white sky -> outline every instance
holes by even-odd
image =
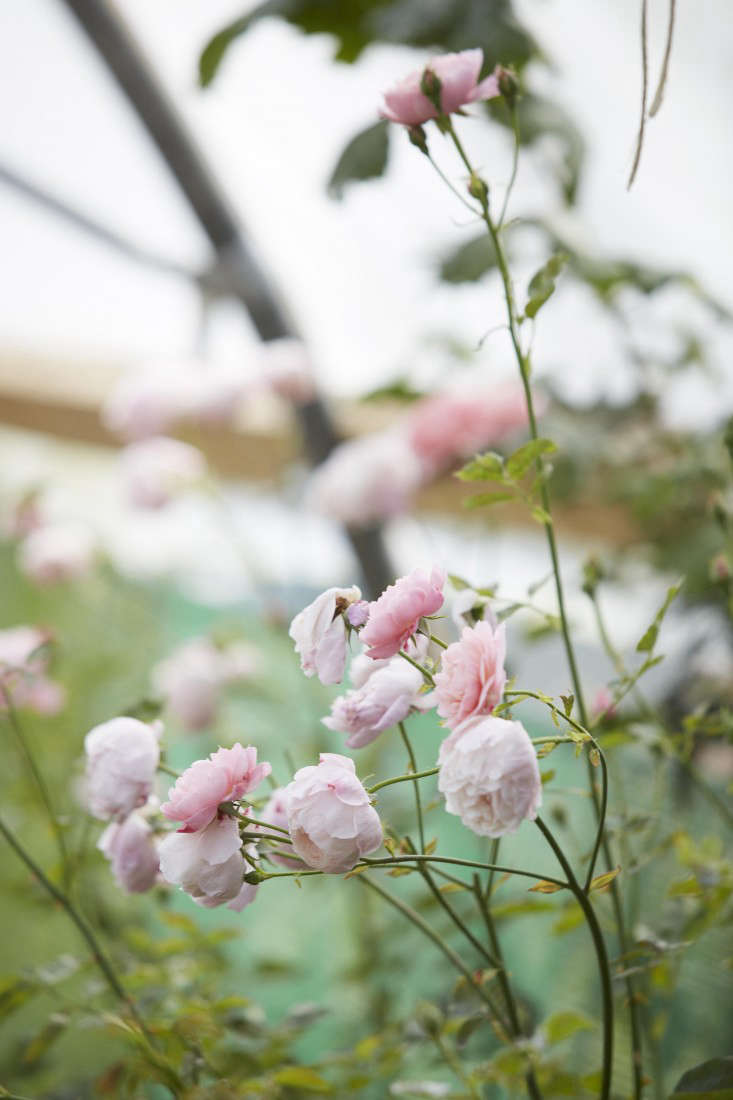
[[[425,333],[452,332],[472,344],[501,319],[498,292],[494,286],[438,287],[429,267],[435,256],[476,234],[459,207],[400,132],[392,134],[393,162],[388,179],[352,188],[340,205],[326,197],[323,184],[345,140],[375,117],[382,89],[420,61],[415,52],[386,47],[370,48],[356,67],[332,65],[329,38],[307,38],[279,22],[264,22],[231,49],[216,84],[204,94],[195,86],[196,58],[204,40],[245,6],[241,0],[121,0],[117,5],[139,35],[159,74],[200,141],[290,303],[312,348],[323,387],[330,392],[362,392],[401,371],[426,372],[451,365],[424,348]],[[733,304],[728,275],[731,251],[729,106],[733,98],[733,27],[728,0],[680,6],[668,93],[661,114],[650,124],[639,179],[630,195],[625,190],[637,119],[639,89],[638,0],[592,5],[579,0],[520,0],[519,10],[557,65],[554,73],[538,72],[536,81],[567,105],[586,133],[590,150],[580,203],[586,241],[595,246],[629,254],[644,261],[689,268],[719,297]],[[132,114],[61,4],[53,0],[7,0],[0,8],[0,95],[6,107],[0,128],[3,161],[150,247],[195,265],[206,261],[206,244]],[[199,322],[198,302],[189,287],[120,259],[0,186],[5,261],[0,276],[0,346],[99,357],[102,364],[191,351]],[[622,397],[632,382],[613,329],[585,295],[567,286],[542,316],[535,341],[537,372],[551,371],[581,398],[599,391]],[[717,350],[719,364],[728,370],[725,393],[682,377],[670,390],[670,416],[706,419],[733,405],[730,335],[724,335]],[[508,146],[504,133],[469,120],[462,124],[467,145],[497,191],[508,174]],[[216,357],[255,364],[252,338],[234,310],[223,309],[213,325],[210,350]],[[514,210],[535,209],[551,196],[540,156],[523,160]],[[496,373],[512,369],[501,334],[489,338],[478,360],[482,369]],[[667,2],[651,3],[652,79],[656,78]],[[651,340],[680,316],[679,296],[669,295],[655,309]],[[461,177],[434,137],[447,170]]]

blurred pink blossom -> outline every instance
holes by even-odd
[[[483,389],[446,391],[423,399],[413,407],[407,418],[407,434],[411,445],[423,464],[426,477],[433,477],[480,450],[526,428],[528,421],[525,397],[520,385],[503,384],[491,390]]]
[[[494,628],[489,622],[478,622],[474,628],[464,628],[459,641],[449,645],[442,655],[440,671],[435,676],[435,699],[438,713],[453,732],[467,719],[491,713],[501,700],[506,680],[504,665],[506,653],[505,625]]]
[[[329,588],[295,616],[290,625],[289,635],[295,643],[295,648],[300,657],[302,669],[307,677],[317,675],[322,684],[338,683],[343,678],[347,647],[347,632],[343,614],[349,606],[361,600],[361,591],[356,585],[348,588]]]
[[[371,434],[340,444],[312,475],[306,497],[307,504],[316,511],[348,526],[365,527],[403,512],[423,480],[422,465],[403,433],[390,431]]]
[[[133,813],[122,822],[110,824],[100,837],[97,846],[111,863],[112,872],[121,887],[128,892],[137,893],[148,891],[156,883],[159,867],[159,859],[154,837],[151,827],[139,814]]]
[[[596,691],[591,704],[591,714],[595,719],[606,718],[611,719],[616,717],[617,711],[613,696],[607,686],[602,686]]]
[[[304,344],[300,341],[288,338],[269,341],[262,345],[262,358],[265,382],[272,391],[285,400],[298,404],[304,404],[313,400],[315,393],[315,385],[310,358]]]
[[[80,578],[88,574],[93,567],[95,555],[95,541],[91,532],[84,527],[65,523],[55,523],[32,530],[18,546],[18,563],[21,571],[37,584],[49,585]]]
[[[200,906],[210,908],[226,904],[239,902],[243,889],[243,876],[248,868],[241,851],[242,845],[237,819],[224,816],[210,821],[206,827],[194,832],[176,832],[167,835],[159,845],[160,871],[166,881],[179,885]]]
[[[445,580],[444,571],[434,567],[429,578],[425,572],[419,569],[400,579],[386,589],[379,599],[371,604],[368,622],[359,635],[366,647],[370,658],[386,658],[397,654],[416,631],[421,618],[437,613],[443,603],[443,587]]]
[[[535,750],[522,723],[491,716],[478,716],[470,719],[442,743],[439,754],[438,788],[445,796],[447,812],[457,815],[466,826],[477,835],[495,838],[516,832],[524,819],[534,820],[541,804],[541,783]]]
[[[251,746],[244,748],[238,741],[230,748],[220,748],[207,759],[195,761],[177,780],[169,792],[169,801],[161,805],[161,812],[170,819],[183,821],[183,832],[194,832],[204,828],[216,817],[220,803],[237,800],[257,787],[270,772],[272,767],[266,762],[257,765],[257,749]]]
[[[247,680],[257,673],[261,665],[260,655],[254,647],[242,642],[236,642],[226,647],[217,647],[209,637],[198,637],[185,642],[154,667],[151,675],[154,691],[163,696],[169,709],[187,730],[196,731],[210,726],[215,719],[224,686],[229,683]]]
[[[424,681],[422,673],[398,656],[388,661],[383,667],[378,667],[366,680],[362,687],[348,692],[334,700],[330,715],[322,720],[324,725],[333,730],[349,734],[345,744],[352,749],[364,747],[376,739],[381,732],[405,719],[413,708],[422,709],[422,702],[426,697],[421,693]]]
[[[62,685],[46,677],[49,660],[48,647],[51,636],[48,631],[32,626],[18,626],[0,631],[0,713],[7,705],[7,695],[15,707],[27,707],[40,714],[53,715],[62,709],[66,701],[66,691]]]
[[[144,805],[152,791],[159,758],[159,737],[162,730],[162,723],[147,724],[130,717],[118,717],[93,728],[85,737],[86,767],[86,795],[91,812],[97,817],[104,820],[125,818],[137,808]]]
[[[350,871],[361,857],[374,851],[382,844],[382,830],[379,818],[371,803],[367,792],[355,774],[354,761],[338,754],[321,753],[318,765],[301,768],[285,790],[288,801],[288,825],[295,853],[309,866],[327,873],[340,874]]]
[[[160,509],[170,502],[173,497],[203,483],[207,472],[206,460],[198,449],[177,439],[160,436],[140,441],[127,446],[121,453],[122,466],[127,494],[131,503],[138,507],[148,509]]]
[[[434,73],[441,83],[440,98],[442,113],[449,114],[468,104],[497,97],[500,93],[497,76],[492,74],[479,83],[479,76],[483,60],[483,51],[479,49],[470,49],[455,53],[448,53],[431,58],[423,69],[412,72],[384,94],[385,107],[380,111],[381,117],[408,126],[419,125],[437,117],[439,112],[422,90],[423,75],[427,72]]]

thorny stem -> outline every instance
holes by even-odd
[[[424,824],[421,799],[419,787],[419,783],[416,778],[418,773],[416,758],[404,723],[401,720],[398,724],[399,731],[407,752],[411,771],[414,779],[413,786],[419,837],[420,846],[420,850],[423,854],[425,850],[425,841]]]
[[[594,943],[597,957],[601,984],[603,1013],[603,1055],[600,1100],[609,1100],[611,1093],[611,1087],[613,1052],[613,997],[610,967],[603,935],[590,899],[578,882],[569,863],[560,846],[541,818],[537,817],[535,823],[543,834],[551,847],[567,878],[567,884],[581,907]]]

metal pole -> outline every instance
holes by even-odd
[[[222,274],[229,271],[231,294],[241,302],[263,341],[297,336],[295,325],[247,244],[243,229],[174,106],[134,39],[119,16],[105,0],[63,0],[110,69],[172,173],[216,252]],[[366,589],[370,595],[377,595],[394,577],[379,527],[347,531],[360,564]],[[317,466],[339,441],[329,413],[318,397],[296,408],[308,462]]]

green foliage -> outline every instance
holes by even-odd
[[[440,264],[439,271],[440,278],[445,282],[456,284],[475,281],[497,267],[497,260],[495,248],[488,234],[483,234],[472,239],[444,257]]]
[[[551,257],[533,277],[528,285],[528,299],[525,309],[525,316],[533,319],[554,292],[557,278],[568,259],[567,253],[561,252]]]
[[[689,1070],[681,1077],[674,1090],[673,1094],[687,1097],[691,1100],[707,1098],[711,1100],[733,1100],[733,1056],[729,1056],[710,1060]]]
[[[386,169],[388,154],[388,125],[386,121],[380,121],[355,135],[343,151],[333,171],[328,183],[328,189],[332,197],[339,199],[343,197],[344,189],[347,184],[356,181],[360,181],[381,176]]]

